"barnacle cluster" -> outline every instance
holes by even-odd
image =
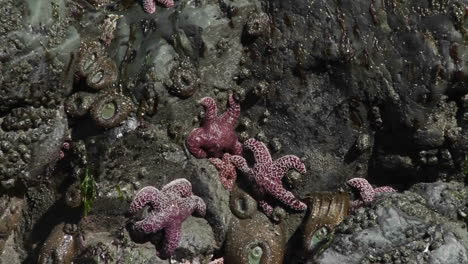
[[[0,181],[5,180],[14,179],[18,177],[29,178],[31,173],[35,174],[39,172],[41,167],[44,166],[57,157],[61,144],[60,139],[65,135],[65,126],[62,111],[59,111],[42,107],[36,108],[31,106],[29,107],[16,108],[0,119]],[[50,156],[43,156],[44,153],[50,154]],[[41,154],[41,149],[46,152]]]

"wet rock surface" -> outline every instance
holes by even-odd
[[[467,210],[468,193],[466,187],[459,183],[447,183],[438,182],[417,184],[407,191],[403,193],[382,194],[380,198],[376,203],[369,207],[359,209],[346,219],[336,229],[333,241],[323,253],[314,260],[310,259],[308,263],[336,263],[340,261],[348,263],[373,263],[377,262],[406,263],[416,263],[420,262],[431,263],[468,263],[468,257],[468,234],[466,218],[462,212]]]
[[[0,199],[0,213],[1,211],[0,220],[0,255],[2,255],[3,251],[8,243],[8,240],[13,237],[14,237],[13,233],[17,230],[18,225],[19,226],[21,220],[22,212],[24,205],[24,200],[16,197],[1,196]]]
[[[225,263],[246,263],[266,254],[279,264],[285,256],[294,256],[294,261],[316,261],[320,263],[402,263],[414,261],[454,263],[468,262],[466,190],[468,142],[467,53],[466,40],[467,12],[465,0],[441,1],[342,1],[222,0],[176,1],[173,8],[158,7],[154,14],[144,13],[140,1],[86,0],[65,0],[23,1],[0,0],[0,194],[0,220],[9,222],[0,226],[0,263],[12,258],[19,263],[47,262],[67,236],[53,229],[62,224],[74,224],[84,231],[84,249],[75,250],[75,242],[66,244],[75,263],[156,263],[208,261],[212,257],[228,256]],[[272,220],[259,215],[253,189],[240,173],[233,192],[224,189],[212,164],[203,159],[195,159],[185,148],[186,137],[204,118],[197,100],[209,96],[222,103],[231,92],[237,95],[241,104],[241,116],[236,131],[241,141],[254,137],[268,145],[274,159],[290,154],[299,156],[306,164],[307,174],[288,173],[283,180],[284,186],[300,199],[312,193],[347,191],[344,183],[351,177],[365,177],[376,186],[391,185],[403,193],[383,195],[374,203],[351,214],[335,230],[334,239],[321,255],[314,257],[295,252],[291,247],[303,248],[305,215],[294,212],[278,203]],[[135,243],[127,233],[128,207],[137,190],[150,185],[158,188],[177,178],[186,178],[192,183],[194,194],[201,197],[207,205],[206,220],[189,218],[176,257],[171,260],[157,259],[152,243]],[[263,247],[234,251],[244,246],[232,238],[254,229],[247,222],[266,227],[264,236],[277,250],[272,255]],[[21,214],[7,212],[10,207],[1,201],[15,201],[24,196]],[[52,247],[41,249],[52,233],[58,234]],[[219,104],[220,114],[227,108]],[[281,227],[280,235],[272,234]]]

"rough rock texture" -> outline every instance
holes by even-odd
[[[103,246],[91,243],[85,250],[94,261],[110,256],[117,261],[140,263],[158,263],[151,244],[123,243],[127,208],[136,190],[147,185],[159,187],[176,178],[184,177],[192,181],[194,193],[204,199],[208,208],[206,220],[213,230],[217,243],[206,243],[206,251],[220,258],[225,250],[222,246],[231,224],[238,220],[229,208],[230,196],[220,183],[216,170],[208,161],[192,159],[184,145],[187,134],[203,119],[197,101],[207,95],[220,102],[233,92],[239,95],[242,112],[236,131],[241,142],[253,137],[267,144],[274,159],[291,153],[303,159],[307,169],[306,175],[290,173],[283,178],[284,186],[300,199],[316,191],[337,191],[349,178],[364,177],[377,186],[390,185],[402,192],[419,182],[458,181],[447,185],[462,189],[467,182],[468,127],[467,64],[467,0],[356,1],[298,0],[178,0],[173,8],[159,8],[155,14],[146,14],[137,1],[89,0],[62,0],[24,1],[0,0],[0,194],[12,197],[25,197],[24,216],[6,241],[0,260],[13,259],[26,263],[36,263],[41,246],[58,223],[80,223],[87,236],[103,242]],[[422,184],[414,186],[411,193],[391,195],[376,204],[370,217],[365,209],[360,210],[341,226],[347,226],[366,216],[364,228],[377,217],[416,217],[417,222],[408,221],[405,226],[416,229],[403,238],[399,232],[389,240],[378,241],[380,246],[402,240],[404,247],[381,250],[374,260],[367,257],[368,244],[357,240],[351,242],[363,248],[348,247],[355,258],[384,263],[403,257],[426,255],[433,262],[451,252],[466,254],[466,241],[456,227],[455,221],[466,223],[466,212],[455,191],[446,191],[444,186],[422,189]],[[81,117],[65,114],[63,103],[76,93],[89,93],[93,99],[102,93],[123,95],[132,107],[122,120],[111,126],[97,126],[88,114]],[[95,91],[93,79],[99,81],[101,71],[96,70],[87,84],[79,69],[78,56],[81,45],[87,40],[99,42],[106,55],[101,68],[107,65],[111,71],[101,91]],[[85,218],[82,206],[67,202],[67,190],[81,183],[88,169],[97,184],[97,196],[92,209]],[[278,219],[287,224],[288,247],[301,237],[298,227],[303,215],[287,210],[278,213]],[[238,176],[235,187],[253,195],[243,176]],[[241,218],[251,214],[256,202],[250,201],[244,213],[236,212]],[[419,212],[401,209],[411,201],[417,205]],[[70,148],[59,161],[63,141],[69,142]],[[109,104],[102,116],[110,116],[115,109]],[[415,253],[418,246],[424,251],[430,242],[429,253]],[[364,236],[363,230],[353,229],[356,235]],[[339,235],[353,236],[339,229]],[[209,233],[205,224],[201,228]]]
[[[240,71],[239,84],[247,90],[247,102],[242,106],[250,121],[266,119],[266,123],[259,128],[271,142],[276,136],[280,141],[284,152],[302,155],[308,160],[309,172],[298,192],[336,188],[350,174],[371,176],[375,182],[408,184],[417,181],[451,177],[456,177],[456,166],[464,159],[463,144],[460,140],[454,148],[464,121],[456,116],[460,95],[466,93],[466,56],[462,56],[466,31],[465,1],[414,1],[401,3],[396,1],[347,1],[341,2],[319,1],[268,1],[265,8],[273,21],[274,26],[269,37],[261,37],[247,42],[248,51]],[[419,151],[434,151],[435,162],[428,164],[420,163],[418,156]],[[442,153],[448,153],[446,165],[440,166]],[[268,110],[268,117],[264,117],[264,104]],[[362,144],[362,137],[368,137],[367,144]],[[248,130],[250,134],[258,132],[257,128]]]
[[[0,96],[2,100],[0,107],[1,130],[0,137],[1,152],[0,179],[4,188],[14,187],[16,178],[24,179],[28,186],[30,180],[42,172],[46,166],[55,162],[68,126],[61,105],[63,99],[72,88],[73,66],[74,53],[79,46],[80,36],[75,27],[72,26],[66,2],[61,0],[33,1],[23,1],[19,3],[8,0],[1,0],[2,19],[0,27],[0,73]]]
[[[381,199],[369,207],[359,209],[337,227],[334,240],[324,252],[316,258],[314,263],[405,263],[468,263],[468,232],[466,223],[468,206],[468,189],[460,183],[447,183],[437,182],[416,185],[404,193],[381,194]]]

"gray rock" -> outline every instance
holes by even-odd
[[[463,184],[457,183],[439,183],[416,184],[414,188],[402,194],[398,193],[381,195],[376,202],[369,207],[357,210],[338,227],[333,241],[323,253],[315,258],[314,263],[356,263],[385,262],[389,259],[403,263],[418,263],[422,261],[426,263],[468,263],[468,234],[465,223],[458,221],[456,213],[460,207],[465,207],[468,200],[467,191]],[[454,195],[445,199],[441,199],[439,194],[448,192]],[[373,213],[377,217],[370,217]]]
[[[207,206],[207,211],[206,218],[214,230],[217,246],[219,248],[224,240],[230,221],[233,216],[229,207],[229,192],[222,185],[219,179],[218,172],[208,160],[204,159],[196,159],[192,158],[191,162],[195,169],[195,175],[192,176],[191,181],[193,185],[193,189],[194,193],[202,198],[205,202]]]
[[[182,237],[179,245],[174,254],[172,258],[176,260],[188,259],[192,259],[198,257],[210,257],[216,248],[216,244],[215,237],[213,231],[207,221],[201,218],[189,217],[183,222],[182,227]]]
[[[87,233],[85,237],[86,247],[81,255],[74,262],[80,264],[108,262],[111,261],[117,263],[153,264],[169,264],[169,260],[162,260],[157,257],[154,245],[150,243],[138,244],[131,242],[127,236],[123,241],[128,241],[128,242],[120,244],[116,241],[122,242],[122,240],[116,240],[116,237],[111,233],[103,231],[103,232],[96,231]]]

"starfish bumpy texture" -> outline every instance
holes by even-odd
[[[361,199],[353,201],[351,204],[351,209],[356,209],[362,206],[363,205],[371,203],[375,199],[375,195],[380,193],[391,192],[395,192],[397,191],[393,188],[389,186],[385,186],[379,187],[374,189],[372,186],[366,179],[362,178],[355,178],[348,180],[347,184],[352,187],[358,190],[360,194]]]
[[[223,185],[227,190],[231,191],[233,187],[237,177],[236,167],[230,162],[231,155],[227,153],[225,153],[222,159],[216,158],[211,158],[209,159],[211,163],[215,166],[219,173],[220,180]]]
[[[234,129],[240,115],[240,105],[231,93],[228,100],[229,107],[224,114],[218,116],[217,111],[217,105],[214,99],[210,97],[201,98],[200,103],[205,108],[205,116],[201,127],[192,130],[187,139],[186,144],[189,151],[197,158],[205,158],[209,157],[222,158],[223,153],[227,152],[236,155],[242,155],[242,145],[239,141]]]
[[[306,169],[304,164],[299,157],[292,155],[287,155],[273,161],[269,152],[265,144],[252,138],[244,142],[244,147],[252,151],[256,162],[253,168],[249,167],[246,161],[243,157],[236,155],[231,156],[229,159],[240,171],[248,176],[250,180],[254,181],[258,187],[256,190],[260,197],[259,205],[267,215],[271,215],[273,208],[262,197],[268,194],[279,200],[293,209],[300,211],[306,210],[307,206],[299,200],[289,191],[284,188],[281,181],[282,177],[292,168],[302,174],[306,172]]]
[[[192,187],[190,182],[185,179],[176,179],[167,184],[160,190],[152,186],[148,186],[141,189],[136,195],[130,206],[129,212],[133,214],[147,205],[151,208],[149,215],[144,219],[135,223],[135,228],[146,234],[151,234],[164,229],[165,233],[165,238],[162,256],[166,257],[171,255],[177,247],[181,238],[181,226],[183,221],[195,211],[201,216],[205,216],[206,206],[203,200],[199,197],[192,194]]]
[[[174,1],[172,0],[142,0],[143,2],[143,8],[145,12],[151,14],[155,12],[156,8],[156,2],[157,2],[163,5],[168,8],[173,7],[174,5]]]

